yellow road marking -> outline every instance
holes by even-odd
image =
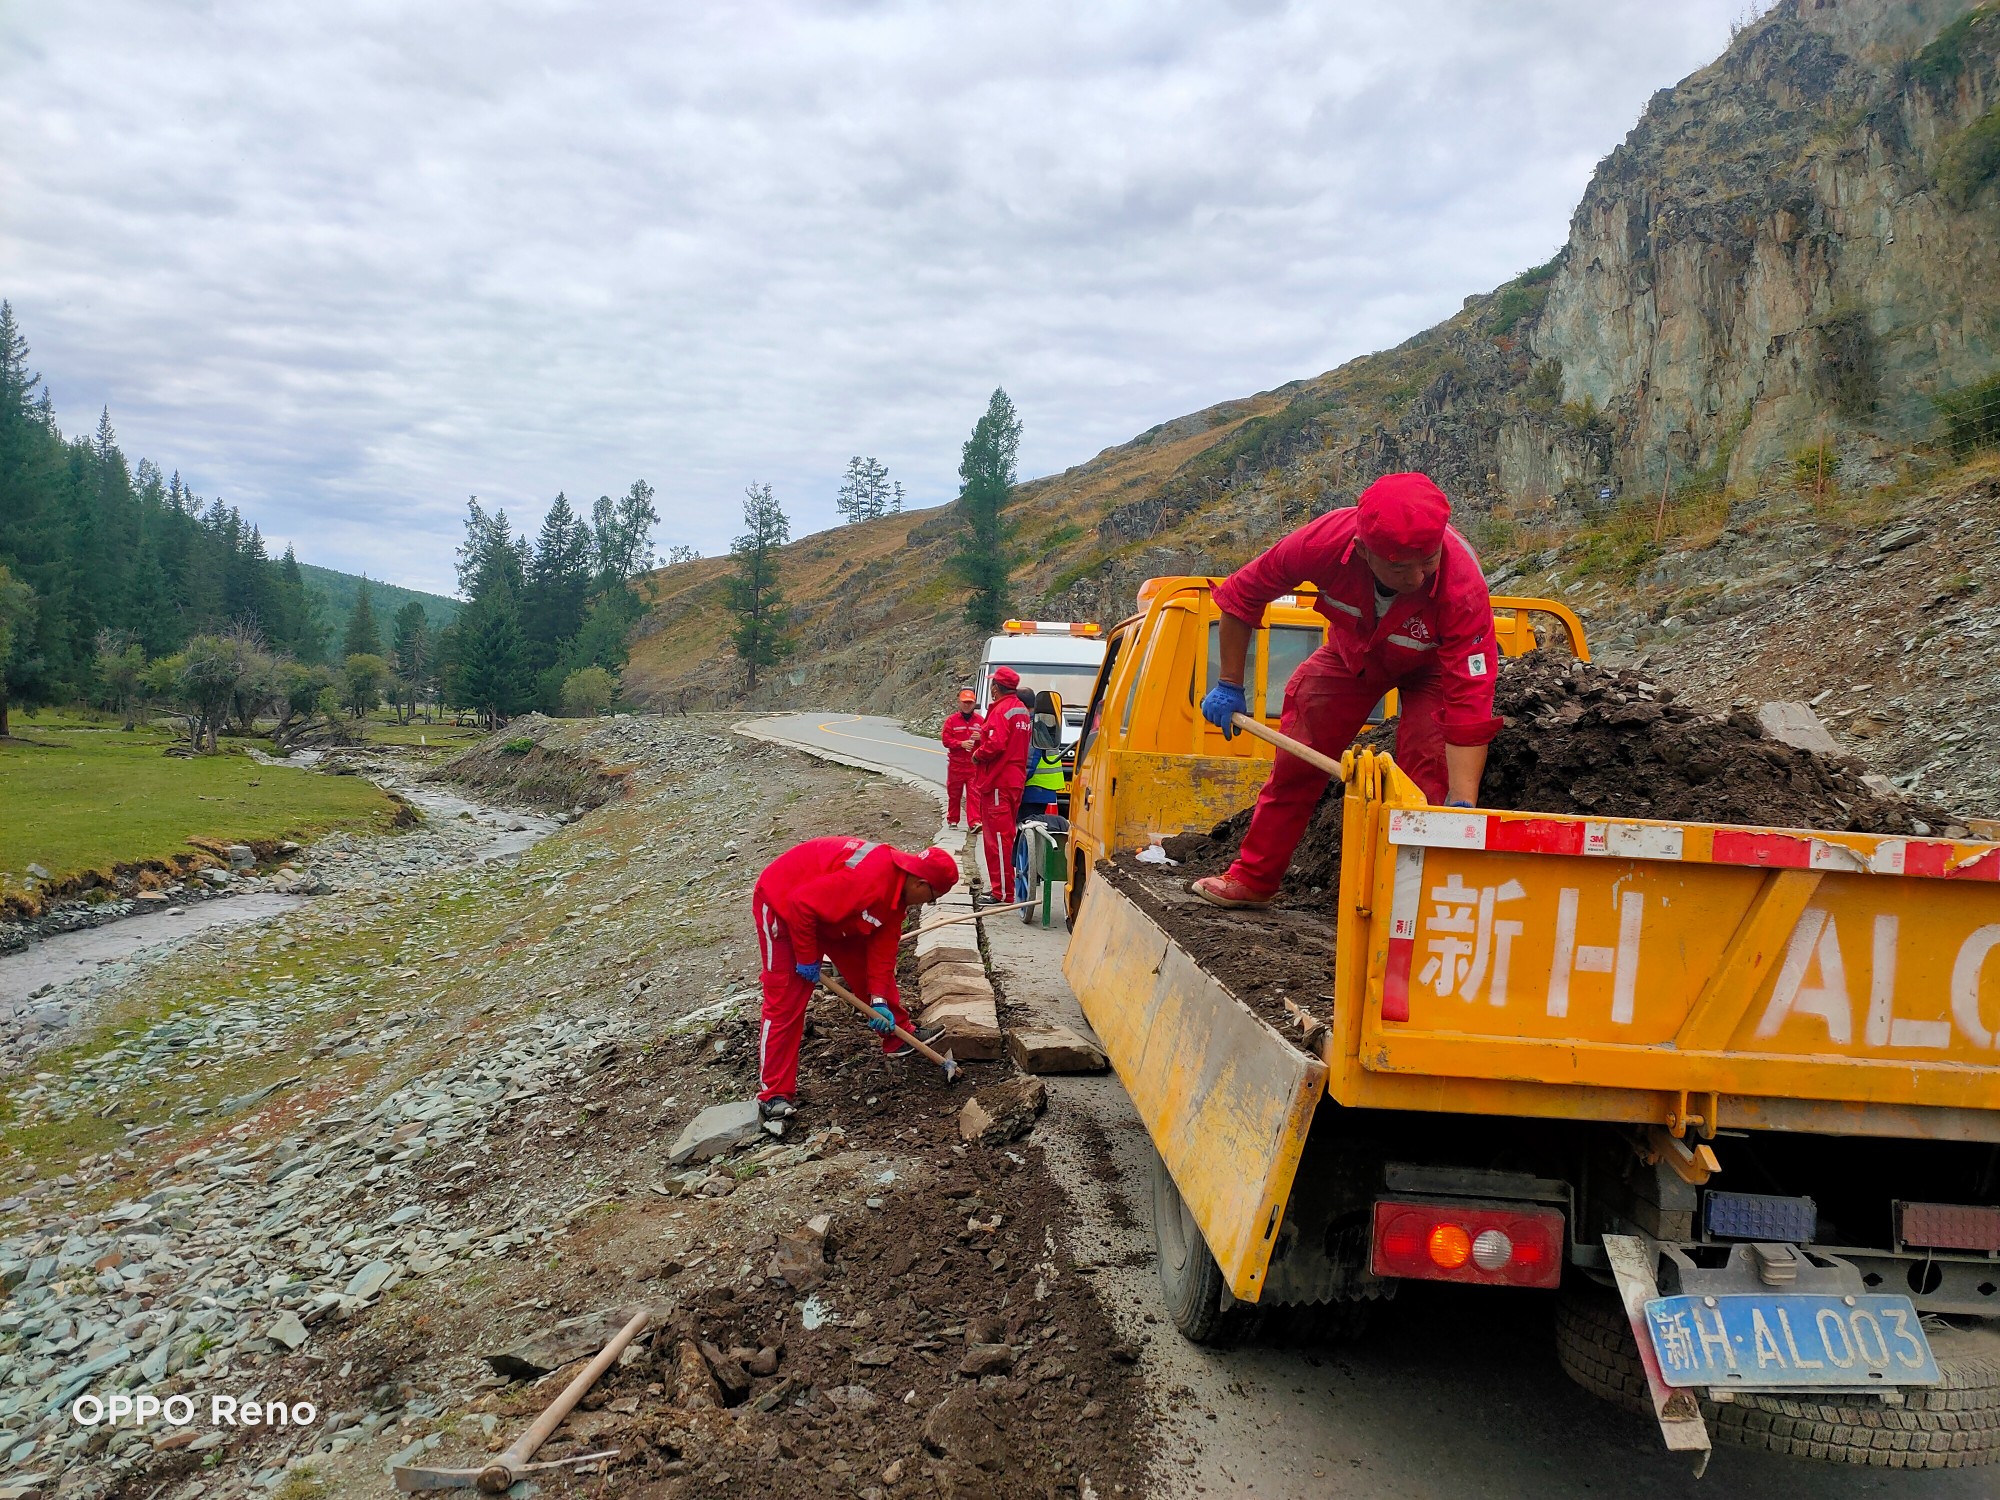
[[[822,722],[815,726],[817,730],[835,737],[851,739],[898,748],[911,749],[945,758],[947,753],[940,748],[927,745],[907,733],[901,740],[891,740],[872,735],[844,733],[840,730],[833,728],[831,722]],[[860,716],[856,716],[844,722],[851,724],[861,722]]]

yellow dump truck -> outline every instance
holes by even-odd
[[[1164,835],[1201,830],[1254,799],[1273,750],[1248,735],[1226,740],[1198,717],[1218,649],[1210,579],[1149,582],[1137,613],[1113,629],[1088,708],[1076,775],[1067,975],[1157,1147],[1155,1225],[1168,1310],[1189,1338],[1219,1340],[1258,1320],[1339,1333],[1411,1279],[1549,1290],[1564,1368],[1587,1388],[1656,1417],[1668,1446],[1706,1458],[1711,1434],[1803,1456],[1921,1468],[1983,1463],[2000,1451],[2000,1214],[2000,845],[1961,840],[1433,807],[1383,753],[1346,755],[1339,882],[1324,915],[1223,913],[1178,890],[1168,871],[1123,863]],[[1192,953],[1188,934],[1207,923],[1208,941],[1332,938],[1324,991],[1254,1007]],[[1275,724],[1286,675],[1321,639],[1309,594],[1274,603],[1257,635],[1248,699]],[[1494,600],[1504,654],[1535,650],[1537,615],[1585,653],[1576,617],[1546,600]]]

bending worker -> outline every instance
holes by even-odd
[[[979,740],[983,719],[976,707],[976,695],[970,688],[959,691],[957,711],[945,717],[939,736],[948,756],[947,783],[948,810],[946,828],[960,824],[962,808],[969,828],[978,829],[981,821],[974,776],[973,751]]]
[[[1012,850],[1020,801],[1027,774],[1032,722],[1031,710],[1019,692],[1020,675],[1011,667],[1002,665],[992,675],[993,690],[978,746],[973,753],[977,769],[977,784],[982,794],[979,810],[989,894],[1000,900],[1012,899],[1000,894],[1011,890]]]
[[[804,841],[772,861],[758,877],[751,900],[761,966],[760,1112],[765,1119],[783,1119],[795,1113],[799,1056],[806,1011],[824,960],[830,957],[848,988],[869,1000],[876,1016],[867,1024],[881,1036],[884,1056],[896,1057],[915,1051],[893,1033],[895,1027],[915,1030],[900,1001],[896,978],[898,951],[907,911],[936,899],[955,884],[959,874],[955,856],[936,846],[914,854],[856,837],[831,836]],[[938,1033],[917,1033],[928,1043]]]
[[[1247,648],[1269,602],[1308,581],[1320,591],[1316,607],[1328,620],[1326,642],[1296,669],[1285,690],[1281,730],[1336,759],[1350,746],[1376,703],[1392,688],[1401,694],[1394,760],[1432,803],[1469,808],[1477,799],[1490,741],[1502,723],[1492,715],[1497,651],[1488,588],[1472,548],[1448,522],[1450,502],[1426,475],[1406,473],[1383,476],[1363,492],[1356,507],[1334,510],[1308,523],[1232,574],[1213,593],[1221,613],[1219,679],[1200,704],[1203,717],[1233,738],[1232,714],[1248,712],[1244,689]],[[1217,905],[1264,906],[1275,895],[1329,776],[1280,750],[1237,856],[1226,873],[1196,881],[1191,889]]]

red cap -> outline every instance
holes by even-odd
[[[895,849],[891,850],[892,863],[907,874],[914,876],[940,895],[949,890],[957,883],[960,872],[956,857],[941,847],[933,846],[916,855]]]
[[[1003,665],[995,670],[992,677],[994,685],[1005,690],[1011,690],[1018,686],[1020,681],[1019,673],[1011,667]]]
[[[1406,562],[1424,560],[1439,550],[1450,514],[1450,501],[1428,476],[1421,473],[1398,473],[1381,477],[1360,495],[1356,536],[1370,551],[1388,561]]]

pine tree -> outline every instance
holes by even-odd
[[[491,729],[526,705],[534,683],[514,599],[502,591],[472,605],[460,618],[457,625],[456,697],[459,703],[478,711]]]
[[[963,484],[957,508],[966,525],[960,551],[953,559],[954,568],[973,591],[964,608],[968,619],[981,631],[997,631],[1007,612],[1011,559],[1006,548],[1011,535],[1001,513],[1015,480],[1021,425],[1017,412],[1003,389],[996,389],[963,449],[959,473]]]
[[[382,656],[382,645],[372,606],[372,587],[364,575],[358,587],[356,601],[349,618],[343,640],[343,657],[359,655]]]
[[[886,466],[872,457],[855,456],[851,459],[836,499],[836,508],[850,524],[898,512],[902,509],[903,489],[900,483],[891,483]]]
[[[432,643],[427,619],[421,602],[411,600],[399,609],[393,620],[393,661],[397,682],[397,698],[400,718],[406,706],[410,717],[414,717],[417,704],[426,692],[432,664]]]
[[[523,632],[529,643],[531,656],[538,671],[555,662],[561,643],[573,638],[583,623],[586,597],[591,584],[592,542],[590,529],[576,516],[565,495],[559,492],[543,523],[528,571],[521,609]]]
[[[0,740],[9,737],[9,718],[10,688],[14,682],[16,658],[22,645],[29,640],[36,613],[34,593],[26,584],[15,579],[4,565],[0,565]]]
[[[787,613],[778,584],[779,549],[789,540],[789,519],[775,500],[770,484],[748,486],[743,509],[746,532],[733,540],[731,550],[736,572],[724,581],[727,605],[738,620],[731,639],[746,670],[746,691],[755,693],[759,668],[773,666],[793,648],[784,631]]]

